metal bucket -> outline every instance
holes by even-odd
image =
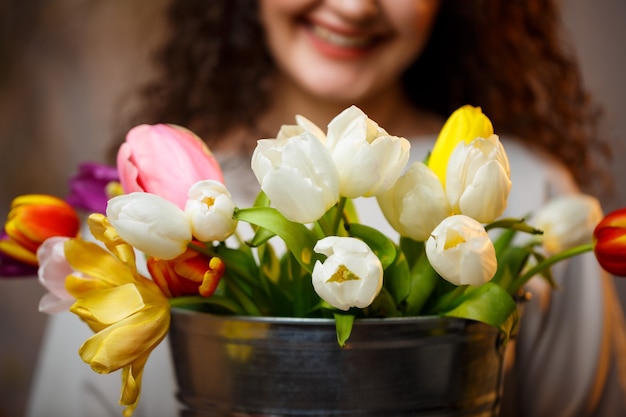
[[[218,417],[366,416],[497,416],[501,399],[504,349],[498,331],[490,326],[468,320],[433,317],[357,320],[347,346],[342,349],[337,344],[334,321],[323,319],[265,318],[216,316],[173,308],[169,340],[175,366],[182,417]]]

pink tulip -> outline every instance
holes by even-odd
[[[75,272],[71,267],[65,257],[64,250],[64,244],[70,238],[64,237],[52,237],[44,242],[38,249],[37,254],[40,266],[38,272],[39,282],[49,291],[40,299],[39,311],[50,314],[68,311],[70,306],[75,302],[75,298],[65,289],[65,280],[67,276]]]
[[[125,193],[140,191],[159,195],[184,209],[187,199],[187,192],[192,185],[201,180],[212,179],[224,182],[221,168],[211,152],[204,142],[192,132],[180,126],[163,124],[155,125],[140,125],[130,130],[126,137],[126,142],[120,147],[117,158],[117,165],[121,184]]]

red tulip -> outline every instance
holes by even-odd
[[[202,140],[189,130],[176,125],[159,124],[155,125],[140,125],[130,130],[126,137],[126,142],[120,147],[117,157],[117,166],[123,191],[127,193],[138,191],[146,192],[158,195],[178,205],[181,209],[185,207],[188,191],[192,185],[201,180],[213,179],[224,183],[221,169],[216,159]]]
[[[614,275],[626,277],[626,207],[614,211],[605,216],[596,227],[593,234],[593,244],[594,252],[599,263],[605,270]]]
[[[155,258],[148,258],[147,265],[154,282],[160,287],[162,292],[169,298],[181,296],[194,295],[198,294],[204,297],[208,297],[212,295],[216,288],[225,270],[225,266],[222,260],[217,257],[208,257],[199,253],[189,248],[185,253],[172,260],[166,260]]]
[[[36,253],[40,245],[48,238],[57,236],[74,237],[78,234],[80,226],[80,220],[75,210],[63,200],[53,196],[32,194],[18,197],[13,200],[5,227],[6,237],[0,241],[0,251],[12,258],[30,265],[37,265]]]

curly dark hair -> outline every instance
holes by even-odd
[[[417,106],[446,118],[455,109],[465,104],[480,106],[493,122],[498,132],[517,136],[561,159],[580,184],[589,191],[598,191],[598,178],[604,167],[599,161],[610,156],[609,150],[598,134],[599,108],[584,88],[576,60],[563,38],[559,11],[552,0],[443,0],[428,46],[403,76],[403,80],[410,98]],[[130,124],[166,122],[184,125],[197,133],[210,144],[234,127],[244,125],[253,130],[255,118],[268,103],[267,80],[274,70],[274,65],[263,44],[263,31],[259,21],[257,0],[187,0],[170,2],[169,13],[171,36],[156,57],[162,76],[143,89],[143,107]]]

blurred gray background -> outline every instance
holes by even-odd
[[[87,160],[104,161],[121,108],[132,106],[127,89],[150,76],[150,69],[146,61],[152,47],[158,42],[162,27],[161,14],[165,0],[0,0],[0,218],[5,219],[12,198],[22,193],[41,192],[64,195],[66,191],[66,180],[79,162]],[[626,205],[626,144],[626,84],[623,80],[626,70],[626,0],[561,0],[570,37],[580,59],[588,87],[606,110],[603,132],[613,143],[615,158],[612,167],[617,185],[615,197],[604,202],[606,210]],[[45,329],[46,316],[37,313],[38,300],[44,292],[35,280],[0,280],[0,417],[18,417],[23,415],[40,340]],[[615,280],[621,299],[626,306],[626,280]]]

